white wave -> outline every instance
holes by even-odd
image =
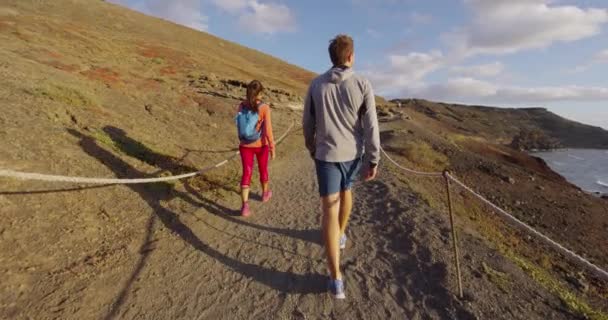
[[[556,161],[551,161],[551,165],[552,164],[556,166],[563,166],[564,164],[564,163]]]
[[[580,157],[570,154],[568,154],[568,157],[578,160],[585,160],[584,158]]]
[[[598,180],[597,179],[596,184],[606,187],[608,187],[608,183],[606,182],[600,181],[602,180]]]

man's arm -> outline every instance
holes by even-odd
[[[316,124],[314,103],[312,97],[312,83],[309,88],[305,99],[302,124],[303,126],[303,132],[305,140],[305,144],[311,155],[314,157],[316,147],[315,140]]]
[[[365,151],[366,155],[364,160],[368,162],[367,164],[376,167],[380,160],[380,142],[379,127],[376,110],[375,98],[371,84],[368,80],[366,80],[364,94],[364,112],[362,116],[362,123],[364,131]]]

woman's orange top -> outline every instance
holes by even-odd
[[[256,128],[258,131],[262,130],[260,139],[252,143],[246,144],[241,142],[240,146],[252,148],[256,148],[264,146],[269,146],[269,150],[274,150],[275,145],[274,142],[274,138],[272,128],[270,109],[269,105],[265,103],[259,106],[258,111],[259,119]],[[240,112],[244,105],[249,103],[245,101],[240,104],[237,112]]]

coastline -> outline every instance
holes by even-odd
[[[608,149],[571,148],[557,148],[546,150],[529,150],[528,153],[531,156],[542,159],[552,171],[561,176],[570,183],[576,186],[582,191],[596,197],[608,200],[608,177],[604,172],[601,177],[594,176],[581,178],[583,176],[582,172],[576,170],[583,170],[583,168],[576,169],[575,164],[580,161],[589,161],[579,153],[605,153],[608,157]],[[563,154],[555,157],[559,153]]]

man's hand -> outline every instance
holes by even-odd
[[[315,152],[314,148],[311,152],[309,149],[309,153],[312,159],[314,160],[315,158]]]
[[[377,166],[370,166],[367,171],[364,178],[364,181],[370,181],[376,178],[377,174]]]
[[[271,160],[275,160],[275,149],[273,148],[274,149],[270,149],[270,158]]]

